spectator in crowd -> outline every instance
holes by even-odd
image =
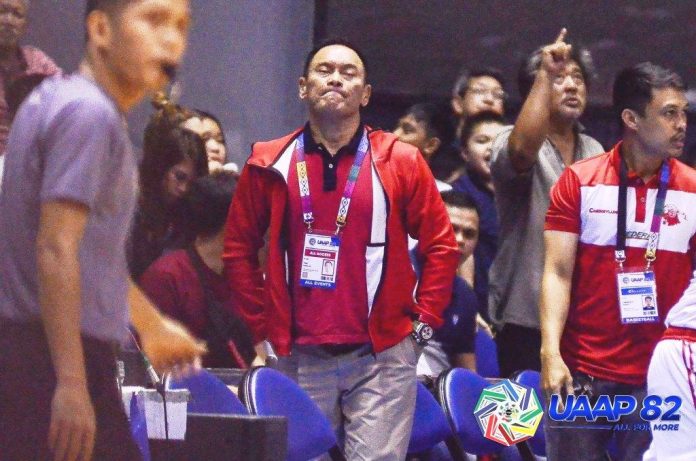
[[[452,184],[453,189],[466,194],[474,201],[479,212],[480,228],[478,244],[472,258],[467,261],[464,271],[464,278],[473,286],[477,296],[480,313],[484,320],[488,320],[488,273],[496,253],[499,227],[497,214],[494,199],[494,189],[490,166],[493,142],[504,127],[504,122],[501,116],[494,112],[482,112],[470,118],[462,133],[461,140],[461,155],[466,165],[466,172]]]
[[[503,117],[505,108],[504,104],[507,97],[504,87],[503,75],[497,70],[492,68],[473,69],[463,69],[455,82],[451,100],[451,107],[456,119],[456,125],[455,138],[451,149],[444,150],[440,155],[431,162],[431,167],[438,179],[448,183],[454,182],[466,169],[460,155],[461,146],[460,141],[462,133],[469,119],[482,112],[493,112]]]
[[[247,322],[257,343],[267,338],[279,355],[278,367],[298,381],[332,422],[348,459],[399,460],[405,459],[413,420],[416,391],[416,365],[423,343],[442,322],[441,315],[450,297],[459,254],[447,214],[428,167],[416,148],[397,140],[396,136],[363,125],[359,109],[368,104],[371,93],[364,56],[352,45],[339,39],[319,43],[307,56],[304,72],[299,81],[299,95],[309,108],[309,123],[303,128],[277,140],[255,144],[240,179],[228,219],[223,258],[237,308]],[[416,277],[410,265],[407,244],[409,234],[419,241],[418,257],[422,271],[414,299]],[[268,230],[269,246],[264,278],[257,258]],[[334,275],[321,273],[324,258],[334,262]]]
[[[459,139],[469,118],[483,112],[493,112],[502,117],[505,109],[504,105],[507,96],[504,87],[504,80],[501,72],[493,68],[486,68],[469,70],[465,68],[460,73],[455,82],[452,93],[451,104],[452,109],[458,120],[456,133]]]
[[[664,331],[663,321],[689,284],[696,254],[696,221],[668,220],[668,208],[679,210],[680,216],[696,216],[696,171],[674,159],[683,152],[687,120],[685,87],[680,77],[672,71],[650,63],[642,63],[620,71],[614,82],[613,105],[622,122],[623,140],[607,153],[578,163],[566,169],[552,190],[545,231],[545,261],[540,308],[542,335],[542,385],[549,394],[572,394],[575,388],[595,396],[632,395],[641,403],[646,395],[646,373],[651,354]],[[602,422],[580,421],[547,425],[547,454],[550,461],[573,459],[580,461],[601,459],[614,432],[610,430],[587,430],[587,426]],[[640,460],[650,442],[650,432],[632,430],[617,436],[619,460]],[[618,423],[632,426],[642,422],[639,410],[621,418]],[[658,312],[643,310],[644,296],[653,297]],[[568,48],[559,46],[551,51],[567,56]],[[670,314],[670,319],[680,325],[678,318]],[[693,446],[692,432],[689,443]]]
[[[0,184],[2,180],[2,173],[4,161],[4,155],[11,124],[18,107],[25,98],[45,77],[53,75],[61,71],[54,62],[39,49],[29,46],[20,46],[19,41],[26,29],[27,20],[28,0],[0,0]]]
[[[394,132],[400,141],[413,145],[419,149],[427,163],[431,164],[435,156],[448,155],[446,151],[451,148],[454,132],[448,111],[434,103],[421,103],[411,106],[399,120]],[[440,180],[435,180],[439,190],[447,190],[452,187]]]
[[[251,365],[255,355],[253,343],[246,327],[231,308],[230,289],[224,276],[222,258],[224,225],[237,181],[235,173],[218,172],[194,180],[183,201],[183,215],[190,234],[194,236],[193,242],[184,249],[173,251],[158,258],[144,273],[140,279],[140,285],[145,294],[164,312],[186,325],[195,336],[206,340],[208,352],[202,364],[207,367],[245,368]]]
[[[201,176],[208,174],[205,146],[199,136],[188,130],[180,128],[177,118],[161,107],[150,119],[145,130],[142,162],[140,168],[140,195],[128,246],[129,266],[133,280],[138,280],[146,268],[166,250],[183,248],[191,237],[183,232],[180,204],[192,181]]]
[[[144,0],[134,1],[88,0],[85,17],[86,51],[78,74],[48,78],[32,92],[16,114],[7,147],[6,180],[0,198],[0,351],[0,457],[4,460],[140,460],[114,379],[116,372],[114,346],[125,340],[130,319],[138,332],[145,352],[155,367],[163,371],[195,361],[205,349],[177,323],[160,314],[128,279],[124,250],[129,221],[136,203],[137,157],[130,144],[123,117],[147,93],[164,86],[171,71],[177,67],[185,48],[189,15],[187,0]],[[3,21],[17,9],[2,10]]]
[[[237,164],[227,164],[226,160],[227,158],[225,138],[221,123],[216,117],[209,113],[199,110],[193,110],[191,116],[182,122],[182,127],[196,133],[204,142],[208,160],[208,168],[211,173],[225,169],[234,172],[238,172]]]
[[[444,325],[436,329],[432,340],[427,343],[419,360],[417,370],[418,376],[425,376],[431,379],[437,378],[441,372],[452,367],[461,367],[476,371],[476,363],[474,349],[476,325],[476,315],[478,308],[476,296],[471,286],[458,274],[454,280],[451,302],[443,313]],[[451,190],[440,193],[451,222],[459,249],[460,267],[474,253],[479,235],[479,215],[474,201],[465,194]]]
[[[555,42],[532,53],[520,69],[518,78],[521,96],[525,100],[514,126],[501,132],[494,142],[491,169],[495,192],[500,228],[497,254],[491,266],[489,284],[489,315],[497,331],[496,337],[501,375],[506,376],[516,371],[525,369],[540,370],[540,339],[538,305],[543,262],[543,232],[544,218],[549,202],[549,191],[564,169],[574,162],[602,152],[603,148],[597,141],[581,132],[578,120],[586,106],[588,80],[593,72],[589,53],[564,42],[567,30],[563,29]]]

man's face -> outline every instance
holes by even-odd
[[[197,134],[204,141],[208,160],[210,162],[217,162],[224,165],[226,159],[226,149],[221,129],[219,125],[214,120],[207,118],[192,117],[183,123],[182,127]]]
[[[176,68],[180,62],[186,46],[190,17],[188,0],[143,0],[129,3],[118,16],[111,21],[112,35],[101,47],[102,54],[108,67],[121,84],[135,91],[153,92],[161,88],[168,82],[167,68]]]
[[[26,0],[0,0],[0,48],[5,49],[10,49],[16,47],[21,36],[24,34],[26,27],[27,5]]]
[[[478,114],[485,111],[491,111],[502,116],[504,112],[504,105],[505,93],[500,82],[491,76],[481,76],[470,78],[464,94],[458,98],[460,101],[453,101],[453,107],[456,113],[462,118],[467,118]]]
[[[476,125],[472,131],[466,145],[462,147],[462,156],[466,163],[467,170],[485,181],[489,181],[491,177],[490,162],[491,164],[492,144],[496,137],[504,128],[503,124],[496,122],[484,122]]]
[[[555,77],[552,83],[552,97],[551,105],[553,114],[562,119],[575,121],[581,116],[585,109],[587,96],[587,90],[584,77],[580,67],[576,62],[571,60],[566,65],[565,70]]]
[[[688,106],[688,102],[683,91],[671,88],[653,89],[651,102],[645,106],[645,116],[635,113],[635,127],[637,136],[646,153],[663,158],[680,156],[683,152],[687,122],[686,110]]]
[[[403,117],[399,120],[393,133],[398,137],[400,141],[410,144],[418,148],[426,160],[430,159],[441,143],[440,139],[436,137],[429,137],[427,131],[425,123],[416,119],[411,113]]]
[[[460,260],[462,262],[472,255],[478,242],[479,232],[479,216],[475,209],[463,208],[446,205],[446,209],[453,227],[454,232],[460,255]]]
[[[307,74],[299,79],[299,96],[301,100],[306,101],[311,112],[321,115],[346,117],[358,115],[360,108],[368,104],[372,88],[365,81],[365,72],[363,63],[355,51],[343,45],[331,45],[320,49],[310,62]]]

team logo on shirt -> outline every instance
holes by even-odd
[[[662,220],[665,225],[669,226],[673,226],[679,224],[683,221],[687,221],[685,213],[681,212],[675,205],[671,204],[665,204],[664,208],[664,212],[662,216]]]

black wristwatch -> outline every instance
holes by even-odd
[[[417,344],[422,345],[426,345],[428,341],[432,338],[434,332],[432,327],[428,324],[419,320],[414,320],[412,326],[413,324],[413,329],[412,333],[411,333]]]

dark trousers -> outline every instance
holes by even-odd
[[[614,461],[640,461],[651,443],[651,434],[646,423],[640,417],[640,406],[646,395],[645,386],[635,386],[604,380],[589,378],[586,374],[573,373],[574,382],[582,386],[589,386],[591,390],[590,401],[593,405],[601,394],[613,397],[617,395],[633,395],[638,403],[638,407],[632,414],[621,417],[617,424],[601,420],[590,422],[581,417],[571,422],[560,422],[551,420],[547,410],[544,417],[547,457],[548,461],[604,461],[612,438],[616,439],[617,452]],[[625,425],[628,430],[615,430],[615,424]]]
[[[504,325],[501,331],[497,333],[495,340],[496,342],[498,359],[501,377],[508,377],[517,371],[528,370],[541,371],[540,355],[541,339],[540,330],[536,329],[508,323]]]
[[[0,461],[40,461],[52,459],[47,444],[51,407],[56,381],[46,338],[41,323],[20,324],[7,322],[4,318],[0,327]],[[82,336],[89,391],[95,411],[97,428],[93,460],[129,461],[142,459],[133,440],[116,383],[115,351],[112,344]]]

